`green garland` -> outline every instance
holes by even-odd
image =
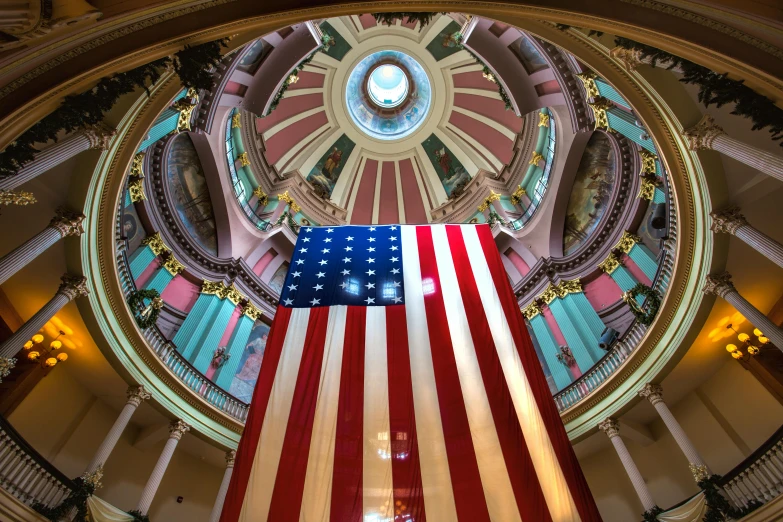
[[[392,26],[396,18],[402,20],[407,19],[408,22],[418,22],[422,28],[426,26],[439,14],[447,14],[443,12],[386,12],[384,13],[373,13],[372,15],[376,22],[381,24]]]
[[[278,105],[287,91],[290,85],[287,78],[286,80],[280,88],[271,102],[269,112],[264,116],[260,116],[263,117],[268,116]],[[294,76],[298,77],[299,72],[309,63],[313,60],[316,50],[298,64],[294,70],[288,77]]]
[[[82,477],[80,477],[74,480],[76,487],[67,498],[55,507],[47,507],[46,505],[36,502],[30,507],[34,510],[52,522],[59,522],[67,517],[71,510],[76,508],[76,515],[74,520],[80,522],[84,522],[88,521],[88,509],[87,502],[89,498],[94,492],[96,488],[96,484]]]
[[[301,226],[296,222],[288,211],[285,211],[278,219],[275,223],[275,226],[285,223],[291,228],[294,233],[298,235],[299,230]]]
[[[743,80],[735,80],[728,78],[727,73],[721,74],[687,60],[654,47],[625,38],[617,37],[614,45],[630,50],[639,51],[641,58],[649,58],[651,66],[658,67],[659,62],[666,63],[666,69],[679,68],[684,74],[680,81],[687,84],[693,84],[699,87],[698,99],[706,107],[713,105],[717,107],[732,103],[736,106],[730,113],[750,119],[753,123],[752,130],[767,129],[773,140],[783,140],[783,110],[767,97],[757,93],[745,85]]]
[[[213,84],[212,69],[218,66],[222,58],[221,48],[227,47],[228,38],[224,38],[196,46],[186,45],[184,49],[174,54],[174,69],[179,77],[183,87],[199,90],[210,90]]]
[[[722,477],[719,475],[712,475],[701,480],[697,483],[704,493],[707,506],[707,511],[704,516],[703,522],[723,522],[731,520],[739,520],[760,507],[762,504],[755,500],[751,500],[748,506],[740,509],[734,507],[729,502],[720,492],[721,488],[719,484]]]
[[[664,510],[656,505],[649,510],[645,511],[642,515],[643,517],[642,522],[659,522],[657,516],[664,511]]]
[[[657,291],[642,283],[638,283],[630,290],[626,293],[631,310],[636,319],[643,325],[648,326],[652,323],[656,316],[661,304],[661,296]],[[645,296],[647,303],[647,311],[645,312],[634,306],[632,302],[635,304],[635,298],[639,295]]]
[[[464,37],[460,32],[454,33],[454,38],[457,43],[458,48],[467,52],[478,64],[482,66],[482,72],[486,75],[496,76],[482,60],[470,50],[463,45],[462,41]],[[509,97],[501,83],[496,78],[494,81],[498,89],[498,93],[502,101],[504,102],[506,110],[511,110],[513,106]]]
[[[127,302],[140,329],[146,329],[155,325],[159,315],[162,304],[159,292],[153,289],[144,289],[140,290],[135,290],[130,293],[127,298]]]

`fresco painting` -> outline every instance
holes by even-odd
[[[648,247],[651,252],[657,257],[660,252],[660,239],[652,233],[649,222],[657,204],[651,203],[650,202],[636,234],[641,237],[643,244]]]
[[[539,51],[528,38],[523,36],[512,45],[512,49],[519,57],[526,71],[530,74],[549,67],[548,64]]]
[[[278,293],[281,293],[290,264],[288,261],[284,261],[277,269],[272,276],[268,284],[274,290]]]
[[[612,198],[616,183],[616,156],[609,137],[600,132],[595,132],[588,142],[579,165],[566,212],[563,252],[567,255],[577,250],[594,233],[603,217]]]
[[[146,234],[133,204],[125,206],[122,212],[122,234],[128,241],[128,252],[131,253],[141,246],[141,242],[145,238]],[[125,199],[129,200],[129,197]]]
[[[173,200],[180,221],[191,236],[204,250],[217,256],[216,224],[211,200],[204,172],[196,150],[189,136],[183,133],[178,135],[174,140],[169,151],[167,165],[167,173],[168,189]]]
[[[250,336],[244,350],[234,378],[228,392],[238,399],[247,403],[251,402],[253,392],[260,370],[270,329],[269,325],[259,321],[256,321],[251,331]]]
[[[342,134],[320,159],[312,169],[306,179],[313,185],[316,192],[326,197],[330,196],[347,160],[356,145],[347,135]]]
[[[323,52],[329,56],[339,61],[341,61],[344,57],[352,48],[350,45],[334,27],[327,22],[320,23],[321,32],[329,36],[328,44],[327,42],[322,49]]]
[[[435,134],[433,134],[423,142],[422,145],[436,172],[448,197],[459,194],[471,178],[467,171],[460,162]]]
[[[452,21],[436,36],[430,42],[426,48],[433,56],[438,61],[439,61],[460,51],[461,48],[455,35],[460,31],[461,27],[456,21]]]
[[[242,57],[237,67],[238,70],[250,74],[254,74],[257,70],[266,54],[271,50],[272,46],[268,44],[262,39],[258,39],[250,44],[250,46],[247,51]]]

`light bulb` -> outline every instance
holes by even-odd
[[[40,357],[40,353],[36,351],[32,351],[28,353],[28,359],[32,360],[30,361],[35,361]]]
[[[55,340],[50,343],[50,348],[53,350],[57,350],[61,348],[62,346],[62,342],[58,340]]]
[[[738,360],[743,358],[743,354],[741,352],[737,351],[736,351],[731,354],[735,359],[739,359]]]
[[[54,367],[57,363],[58,362],[56,358],[52,357],[48,358],[47,358],[45,362],[46,366],[50,367]]]
[[[29,340],[24,345],[24,349],[28,350],[32,348],[34,344],[33,341]]]
[[[758,337],[762,337],[763,335],[763,333],[757,328],[756,327],[753,331],[754,335],[755,335]]]
[[[60,352],[56,357],[57,360],[61,362],[63,362],[67,360],[68,358],[68,354],[64,352]]]
[[[751,355],[757,355],[759,352],[759,348],[756,347],[751,345],[752,346],[748,346],[748,353]]]
[[[746,342],[750,337],[748,334],[744,333],[741,333],[737,336],[740,342]]]
[[[37,334],[32,337],[32,341],[37,344],[42,342],[44,339],[43,335],[39,334]]]
[[[737,346],[733,344],[727,344],[726,346],[726,350],[731,353],[733,353],[737,351]]]
[[[764,336],[759,336],[759,342],[763,344],[766,344],[770,342],[768,338]]]

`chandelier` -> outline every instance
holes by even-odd
[[[60,362],[65,362],[68,358],[68,354],[64,352],[59,352],[63,345],[59,338],[66,333],[60,330],[58,335],[49,344],[48,348],[43,347],[44,335],[37,334],[24,344],[24,349],[27,353],[27,357],[30,361],[39,363],[42,368],[47,369],[54,367]]]

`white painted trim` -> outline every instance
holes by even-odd
[[[371,221],[374,225],[378,223],[381,191],[382,173],[382,168],[383,162],[379,160],[377,164],[375,188],[373,202],[372,217]]]
[[[434,200],[433,204],[436,208],[446,201],[448,197],[435,169],[426,152],[420,144],[416,146],[416,148],[422,168],[426,173],[426,176],[421,177],[427,182]],[[424,195],[426,199],[426,193]]]
[[[480,168],[493,171],[498,172],[503,168],[504,164],[491,152],[466,132],[448,122],[444,130],[449,131],[455,135],[454,137],[466,142],[464,149],[466,154],[472,157]]]
[[[305,148],[307,143],[316,138],[317,136],[330,128],[331,124],[328,122],[317,129],[301,140],[298,141],[296,145],[287,151],[274,165],[278,172],[284,173],[280,170]]]
[[[362,179],[367,159],[363,157],[359,167],[354,178],[355,190],[351,194],[349,203],[347,209],[348,211],[346,219],[347,224],[351,222],[355,203],[357,195]]]
[[[341,62],[333,58],[325,53],[317,52],[314,56],[312,62],[326,66],[332,68],[338,68]]]
[[[344,166],[334,188],[330,199],[335,202],[340,206],[344,205],[345,192],[350,187],[350,181],[354,176],[354,167],[358,160],[360,161],[362,154],[362,149],[357,145],[355,145]],[[319,158],[325,153],[328,147],[323,150],[325,151],[315,157]]]
[[[340,130],[338,127],[333,127],[329,133],[324,135],[323,139],[313,151],[311,155],[307,159],[303,161],[300,171],[305,179],[309,172],[323,155],[336,140]]]
[[[457,69],[452,67],[450,70],[452,76],[459,74],[467,73],[472,72],[483,72],[483,66],[477,63],[473,63],[473,64],[460,67]]]
[[[321,155],[315,154],[315,151],[323,147],[327,147],[335,141],[334,135],[340,132],[338,128],[332,127],[329,132],[322,135],[302,150],[295,160],[290,163],[287,169],[289,171],[299,170],[302,175],[302,177],[306,179],[309,172],[317,162]],[[306,165],[307,169],[305,170]]]
[[[425,30],[421,40],[421,45],[425,47],[447,26],[454,20],[451,17],[447,16],[440,16],[435,20],[433,20]]]
[[[350,29],[340,18],[331,18],[327,20],[332,27],[344,38],[349,45],[353,48],[357,47],[359,43]],[[361,23],[358,24],[361,26]]]
[[[455,106],[451,109],[455,112],[458,112],[485,124],[494,129],[500,132],[510,140],[512,141],[512,146],[517,134],[503,125],[498,123],[494,120],[465,108]]]
[[[502,101],[498,92],[493,90],[489,90],[470,88],[466,88],[454,87],[454,93],[460,93],[481,96],[498,100]]]
[[[268,140],[273,136],[287,127],[312,115],[316,114],[325,110],[324,106],[321,106],[293,115],[287,119],[282,121],[265,131],[262,136],[264,140]]]
[[[427,222],[432,222],[432,218],[431,211],[433,207],[430,204],[424,186],[423,176],[419,169],[415,158],[411,158],[411,162],[414,175],[419,191],[422,200],[422,204],[425,209],[425,214]]]
[[[406,224],[404,205],[404,198],[402,190],[400,170],[399,165],[399,161],[394,161],[395,177],[395,183],[397,194],[398,219],[400,224]]]
[[[434,133],[442,142],[462,164],[472,179],[478,173],[479,168],[471,158],[467,156],[467,155],[463,148],[458,146],[458,144],[439,127]],[[444,127],[446,126],[446,122],[444,122]]]
[[[306,95],[310,94],[323,93],[325,89],[322,87],[316,87],[318,88],[295,89],[292,90],[290,89],[285,92],[283,99],[298,96]]]

